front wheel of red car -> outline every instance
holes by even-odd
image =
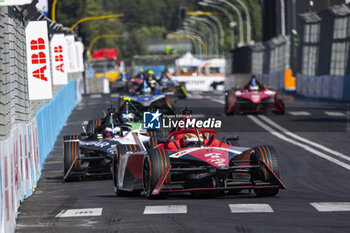
[[[164,173],[166,172],[166,170],[170,163],[170,161],[169,157],[167,153],[164,149],[149,149],[147,154],[144,159],[143,166],[143,187],[147,198],[152,199],[150,198],[164,197],[164,194],[155,196],[151,196],[154,189]],[[164,183],[165,184],[169,184],[170,182],[170,172],[166,177]]]
[[[285,105],[282,99],[276,99],[276,104],[277,114],[281,115],[285,114]]]
[[[271,146],[264,145],[262,146],[253,147],[254,151],[251,155],[251,160],[252,165],[261,165],[263,161],[273,172],[278,177],[280,177],[279,167],[276,153],[275,148]],[[267,182],[274,185],[275,177],[270,174],[266,168],[262,167],[263,168],[257,168],[251,171],[252,180],[257,181],[263,182]],[[254,189],[256,196],[261,197],[266,197],[273,196],[277,195],[279,189],[278,187],[274,188],[258,188]]]

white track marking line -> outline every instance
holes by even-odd
[[[229,206],[231,213],[270,213],[274,212],[270,205],[268,204],[229,204]]]
[[[102,214],[102,208],[87,208],[85,209],[73,209],[63,210],[55,217],[84,217],[97,216],[101,216]]]
[[[317,211],[322,212],[331,212],[346,211],[350,211],[350,202],[319,202],[315,203],[310,203]]]
[[[346,155],[331,149],[320,144],[309,140],[289,131],[271,120],[265,116],[259,116],[260,118],[264,120],[272,126],[281,131],[287,135],[298,140],[308,144],[312,146],[316,147],[336,156],[345,160],[350,161],[350,156],[348,156]]]
[[[144,215],[149,214],[186,214],[187,212],[187,205],[164,205],[160,206],[146,206],[143,213]]]
[[[346,116],[345,113],[341,112],[337,112],[325,111],[324,113],[329,116],[338,117],[342,117]]]
[[[224,100],[216,99],[212,99],[210,100],[224,105],[225,103],[225,101]]]
[[[90,95],[90,98],[94,98],[93,99],[97,98],[101,98],[103,96],[100,94],[93,94],[95,95]]]
[[[348,170],[350,170],[350,165],[343,162],[339,160],[325,154],[319,151],[314,149],[309,146],[293,140],[285,136],[280,133],[276,132],[271,128],[268,126],[263,122],[257,119],[256,117],[249,115],[248,118],[250,119],[258,125],[260,126],[273,135],[285,141],[300,147],[318,156],[336,164],[343,167]]]
[[[301,111],[289,111],[288,113],[294,116],[310,116],[311,114],[309,112]]]

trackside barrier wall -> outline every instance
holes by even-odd
[[[297,93],[306,96],[320,98],[326,98],[338,100],[350,100],[349,92],[350,84],[349,80],[350,76],[307,76],[298,74],[297,79],[298,77],[297,88]]]
[[[50,102],[39,109],[34,119],[27,124],[18,124],[12,127],[10,135],[6,140],[0,141],[0,228],[1,232],[14,232],[17,213],[20,203],[25,198],[31,195],[36,187],[41,174],[41,169],[45,159],[53,148],[55,140],[64,124],[77,103],[77,99],[81,99],[81,88],[77,88],[75,79],[62,87]],[[81,80],[76,81],[81,83]]]
[[[63,126],[76,104],[77,99],[76,90],[76,82],[72,80],[60,90],[57,94],[48,104],[44,106],[37,112],[36,116],[38,128],[39,150],[40,161],[40,165],[42,165],[48,155],[51,151],[58,135]]]
[[[251,74],[255,74],[265,86],[276,89],[285,89],[285,70],[290,69],[290,38],[286,36],[279,36],[265,42],[259,42],[253,45],[233,49],[230,54],[226,56],[227,62],[226,73],[226,77],[233,80],[228,82],[225,81],[225,89],[236,88],[242,88],[250,80]],[[234,86],[226,86],[231,83]]]
[[[11,131],[10,135],[7,139],[0,142],[0,188],[0,204],[1,208],[0,210],[1,232],[14,232],[15,228],[15,221],[17,214],[17,210],[22,200],[31,195],[35,187],[40,176],[40,170],[39,153],[36,120],[35,118],[28,124],[19,124],[14,126]]]
[[[298,60],[297,91],[300,94],[305,96],[327,98],[348,101],[350,100],[350,93],[349,95],[350,85],[349,81],[350,69],[350,5],[339,5],[333,6],[326,10],[318,12],[310,12],[299,15],[299,31],[300,45],[298,49]]]

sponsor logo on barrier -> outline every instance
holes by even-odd
[[[68,55],[67,54],[67,46],[64,34],[54,34],[51,40],[51,59],[53,67],[53,72],[52,70],[53,78],[53,84],[56,85],[63,85],[68,83],[68,80],[67,67],[66,67]]]
[[[48,99],[52,98],[51,75],[50,69],[49,54],[47,23],[46,21],[31,21],[27,24],[26,29],[27,59],[28,73],[29,100],[33,100]]]
[[[74,35],[68,35],[64,37],[66,38],[65,39],[67,44],[67,51],[69,59],[67,69],[68,72],[76,72],[78,66],[77,61],[77,52],[75,46],[75,39]]]

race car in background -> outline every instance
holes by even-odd
[[[179,82],[174,80],[171,78],[171,73],[169,72],[165,72],[167,73],[162,73],[160,77],[158,82],[160,83],[162,88],[162,92],[173,92],[173,93],[177,100],[178,99],[186,99],[188,94],[188,93],[183,82]]]
[[[136,147],[136,145],[142,141],[145,145],[149,143],[149,137],[141,134],[140,130],[132,130],[132,125],[125,124],[112,107],[108,109],[108,113],[104,119],[100,120],[89,121],[87,124],[83,124],[83,130],[84,132],[79,135],[74,135],[64,136],[63,140],[64,146],[64,180],[67,181],[78,177],[80,178],[84,176],[107,176],[111,174],[110,164],[116,152],[117,145],[127,144],[131,147]]]
[[[137,109],[141,112],[150,111],[156,111],[158,110],[166,114],[174,114],[174,104],[175,102],[173,93],[171,92],[162,93],[159,89],[158,85],[153,79],[148,78],[143,81],[135,90],[134,92],[127,96],[128,101]]]
[[[271,146],[262,145],[251,148],[238,146],[238,136],[225,137],[220,140],[216,138],[216,131],[209,129],[188,128],[186,129],[177,127],[172,129],[165,139],[158,139],[158,145],[154,147],[130,147],[126,145],[117,145],[117,153],[114,158],[112,168],[113,184],[117,195],[131,195],[140,194],[143,189],[147,198],[156,198],[174,192],[208,192],[214,195],[231,191],[238,192],[243,189],[254,190],[256,195],[260,197],[273,196],[277,194],[280,189],[286,189],[279,177],[279,169],[276,150]],[[186,116],[183,120],[192,119]]]
[[[246,85],[244,89],[238,90],[233,89],[225,92],[225,115],[231,115],[239,113],[254,113],[269,112],[273,112],[277,114],[285,114],[285,106],[283,100],[279,98],[279,94],[277,91],[268,89],[257,81],[254,75],[250,82]]]

